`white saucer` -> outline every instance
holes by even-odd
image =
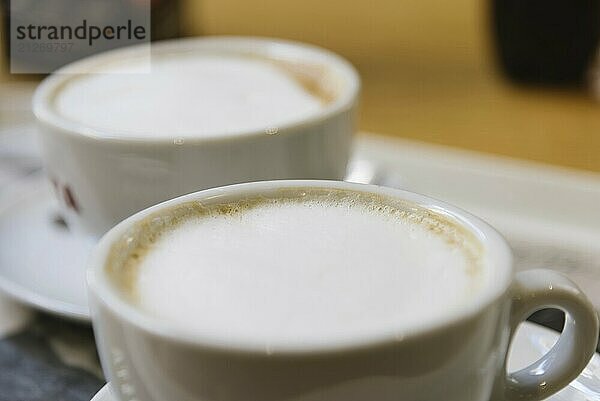
[[[86,262],[94,246],[95,240],[71,233],[67,227],[57,223],[60,218],[56,201],[52,189],[44,177],[37,177],[7,189],[9,194],[0,198],[0,291],[23,303],[52,314],[71,319],[89,322],[90,318],[85,285]],[[352,168],[352,180],[359,182],[368,182],[373,178],[370,164],[364,164]]]
[[[61,224],[53,194],[48,184],[42,179],[36,179],[20,186],[9,195],[3,198],[0,204],[0,290],[19,301],[39,309],[71,319],[89,321],[89,315],[85,285],[85,276],[86,262],[94,243],[93,239],[74,235],[65,226]]]
[[[509,361],[509,371],[517,370],[526,366],[540,357],[552,347],[558,338],[557,333],[536,324],[525,322],[520,327],[518,331],[517,336],[511,347]],[[582,374],[567,387],[548,399],[548,401],[596,401],[600,399],[600,355],[596,353]],[[118,401],[111,393],[110,384],[107,384],[95,395],[91,401]]]

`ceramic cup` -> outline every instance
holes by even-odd
[[[88,274],[88,284],[94,330],[104,371],[120,401],[207,401],[279,401],[285,400],[372,401],[395,400],[494,401],[541,400],[552,395],[578,376],[594,353],[598,337],[598,319],[594,308],[573,282],[558,273],[548,270],[533,270],[514,274],[511,252],[505,240],[491,227],[476,217],[445,203],[412,193],[388,188],[342,182],[308,180],[257,182],[210,189],[171,200],[136,214],[115,227],[102,238],[91,259]],[[458,310],[451,310],[441,319],[414,329],[399,340],[392,330],[347,339],[343,342],[301,346],[291,345],[266,352],[264,347],[250,341],[230,340],[228,336],[198,336],[143,313],[122,297],[106,273],[117,248],[140,228],[139,223],[188,201],[220,202],[272,194],[290,188],[322,188],[369,192],[411,202],[443,215],[474,235],[482,245],[494,277],[493,284],[483,295]],[[565,327],[556,345],[542,358],[525,369],[506,374],[506,356],[510,340],[520,322],[536,311],[547,307],[563,309],[566,314]]]
[[[145,56],[148,47],[137,46],[106,52],[66,66],[44,80],[35,93],[33,107],[38,122],[46,171],[56,190],[64,216],[70,225],[96,235],[102,234],[124,218],[144,208],[179,195],[216,186],[260,180],[305,178],[326,179],[340,179],[344,177],[350,152],[360,81],[355,69],[344,59],[328,51],[309,45],[273,39],[234,37],[205,37],[152,43],[152,56],[188,54],[226,54],[258,56],[284,65],[312,85],[325,85],[334,98],[314,114],[297,122],[261,131],[241,131],[228,136],[169,137],[168,133],[160,139],[124,136],[117,130],[101,130],[67,119],[55,110],[54,101],[61,88],[80,75],[72,72],[88,71],[94,73],[116,61]]]

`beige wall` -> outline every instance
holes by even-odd
[[[190,34],[236,34],[273,36],[300,40],[324,46],[349,58],[358,68],[364,80],[361,129],[569,166],[600,171],[600,105],[584,94],[549,90],[516,88],[507,84],[495,74],[490,50],[485,0],[386,0],[364,1],[268,0],[258,1],[236,0],[187,0],[184,15],[185,29]]]
[[[312,0],[267,0],[263,1],[225,0],[188,0],[187,26],[192,34],[247,34],[282,37],[315,43],[335,50],[362,66],[384,63],[397,63],[398,59],[409,56],[414,60],[432,62],[440,58],[449,63],[478,63],[482,37],[479,33],[482,27],[480,3],[472,0],[378,0],[374,1]]]

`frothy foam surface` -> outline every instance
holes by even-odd
[[[453,309],[462,307],[481,291],[485,276],[478,243],[451,223],[429,213],[403,205],[384,205],[380,199],[353,194],[340,196],[324,193],[296,198],[266,199],[216,207],[193,206],[190,210],[202,210],[176,219],[181,221],[164,230],[129,253],[129,264],[120,270],[131,282],[124,287],[132,301],[146,313],[168,321],[187,330],[227,337],[251,339],[267,346],[284,342],[312,343],[347,337],[373,330],[394,330],[398,336],[425,321],[435,320]]]
[[[151,73],[134,73],[140,69],[135,60],[129,60],[106,69],[133,72],[125,73],[91,74],[69,81],[56,96],[55,105],[58,112],[65,117],[99,130],[113,130],[124,136],[131,135],[138,137],[204,137],[270,129],[308,117],[318,112],[323,106],[323,101],[308,91],[288,71],[265,59],[237,56],[204,54],[184,56],[180,55],[153,57]]]

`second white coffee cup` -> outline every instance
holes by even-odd
[[[231,59],[237,57],[271,64],[307,89],[328,98],[317,110],[264,127],[238,125],[224,134],[217,132],[162,132],[153,136],[140,132],[132,134],[117,128],[121,113],[136,113],[143,116],[140,125],[156,125],[158,131],[164,121],[172,121],[173,127],[180,123],[175,115],[167,114],[174,109],[165,93],[165,105],[157,109],[139,110],[137,105],[146,103],[135,101],[135,88],[129,89],[127,75],[112,73],[124,83],[119,93],[96,94],[98,87],[85,88],[87,77],[118,67],[127,67],[128,63],[146,54],[147,47],[124,48],[91,57],[64,68],[44,80],[35,94],[33,107],[40,126],[41,140],[46,170],[59,198],[63,213],[69,225],[99,236],[124,218],[150,205],[193,191],[227,184],[269,179],[311,178],[340,179],[344,177],[349,156],[360,83],[357,73],[347,61],[328,51],[309,45],[265,38],[211,37],[162,42],[152,45],[152,60],[165,60],[174,64],[171,80],[181,75],[180,87],[187,89],[185,80],[194,80],[194,74],[186,70],[186,60],[208,55],[228,59],[231,69]],[[109,103],[101,105],[89,124],[78,110],[95,111],[93,101],[104,96],[126,96],[131,102],[123,101],[123,107]],[[81,97],[61,106],[59,99],[62,92],[82,84]],[[268,76],[265,85],[275,85]],[[89,71],[89,74],[74,74],[75,71]],[[196,93],[200,100],[208,93]]]

